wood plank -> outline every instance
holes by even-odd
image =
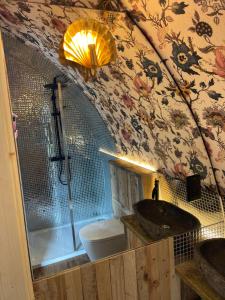
[[[130,230],[130,229],[126,227],[126,229],[128,249],[136,249],[136,248],[144,246],[144,243],[139,239],[137,235],[133,233],[134,232]]]
[[[128,300],[136,300],[138,299],[137,286],[136,267],[135,251],[130,251],[128,252],[123,254],[124,273],[125,289],[125,299]]]
[[[56,276],[52,278],[48,278],[47,280],[42,280],[39,282],[34,282],[34,287],[35,299],[38,300],[46,300],[50,299],[59,300],[63,299],[63,289],[64,291],[63,277],[61,276]]]
[[[0,296],[1,300],[7,300],[11,299],[22,300],[30,300],[34,298],[27,244],[23,208],[23,204],[17,155],[13,133],[12,122],[12,115],[6,66],[2,39],[0,31],[0,119],[0,186],[1,199],[0,220],[0,243],[1,247],[0,264]]]
[[[84,300],[97,300],[98,298],[97,290],[96,275],[95,265],[92,263],[88,264],[87,264],[81,267],[81,276],[83,291],[83,296]]]
[[[48,291],[48,287],[47,280],[41,280],[43,281],[35,282],[34,281],[33,286],[35,298],[37,300],[43,300],[47,299],[46,294],[47,289]]]
[[[119,205],[114,202],[117,201],[120,203],[122,207],[130,211],[131,213],[133,210],[133,204],[139,201],[142,197],[142,185],[140,175],[131,172],[118,166],[111,163],[110,164],[111,183],[112,191],[112,201],[114,209],[115,211],[118,206]],[[115,212],[116,214],[117,216],[117,212]]]
[[[180,300],[181,298],[181,289],[180,280],[178,276],[175,272],[175,267],[174,248],[174,242],[173,237],[171,237],[168,239],[169,245],[169,249],[170,267],[170,298],[173,300]]]
[[[63,299],[72,300],[83,300],[83,293],[82,288],[80,268],[73,269],[74,270],[44,279],[36,281],[33,283],[35,295],[35,300],[47,300],[51,299],[58,300],[65,300]]]
[[[83,292],[82,288],[81,273],[80,268],[78,268],[72,272],[68,272],[64,274],[65,283],[66,295],[66,299],[69,300],[83,300]]]
[[[159,269],[160,267],[160,263],[159,246],[160,242],[158,242],[150,245],[146,247],[147,255],[147,269],[149,280],[149,299],[160,300],[162,292],[160,278],[160,273]]]
[[[142,247],[135,250],[136,266],[137,281],[138,295],[138,299],[143,300],[149,300],[149,278],[147,262],[147,255],[146,251],[147,247]]]
[[[117,255],[119,256],[114,256],[109,259],[110,265],[111,280],[112,294],[112,299],[115,300],[119,300],[117,299],[124,300],[125,300],[125,289],[124,274],[123,259],[122,255]]]
[[[110,272],[110,268],[109,259],[108,261],[107,259],[102,261],[96,262],[95,266],[96,270],[97,287],[98,293],[98,300],[112,300],[111,278]]]
[[[158,248],[159,266],[159,271],[160,291],[161,299],[163,299],[174,300],[170,298],[170,268],[169,243],[168,239],[164,239],[157,243]]]
[[[210,287],[197,267],[194,261],[189,261],[176,266],[176,272],[184,283],[196,292],[199,296],[205,300],[224,300],[225,298],[223,298],[216,293],[216,291]]]

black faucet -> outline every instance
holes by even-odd
[[[159,200],[159,180],[155,179],[155,183],[154,187],[152,191],[152,199]]]

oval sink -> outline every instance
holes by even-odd
[[[225,297],[225,238],[216,238],[214,239],[210,239],[203,241],[199,243],[195,246],[194,258],[204,277],[207,282],[221,297]]]
[[[162,200],[154,200],[146,199],[140,201],[133,206],[135,212],[138,220],[140,224],[143,228],[149,235],[152,239],[156,240],[179,234],[190,231],[200,228],[200,222],[196,217],[182,209],[172,204]]]

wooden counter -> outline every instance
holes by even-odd
[[[128,248],[134,248],[150,244],[154,242],[144,230],[140,225],[135,215],[133,214],[134,215],[129,215],[121,217],[121,222],[124,224],[128,242]]]
[[[182,264],[176,266],[176,272],[185,285],[192,289],[195,292],[204,300],[224,300],[225,298],[223,298],[216,293],[216,291],[210,287],[197,267],[194,261],[189,261]]]

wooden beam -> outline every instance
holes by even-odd
[[[9,92],[8,88],[7,73],[2,38],[0,33],[0,119],[0,203],[0,254],[0,300],[29,300],[34,299],[28,253],[26,238],[21,189],[18,164],[17,159],[17,153],[13,134]]]

